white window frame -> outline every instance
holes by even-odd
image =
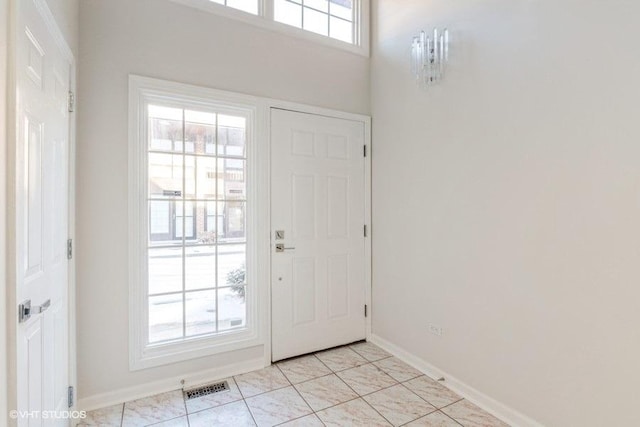
[[[260,195],[264,190],[264,153],[257,143],[257,136],[263,109],[258,98],[136,76],[130,76],[129,83],[129,269],[130,291],[129,318],[130,349],[129,356],[130,370],[138,370],[225,352],[263,345],[268,321],[264,313],[267,309],[261,306],[269,281],[268,266],[261,260],[269,257],[269,243],[260,231],[264,228],[263,217],[269,206]],[[246,222],[247,244],[247,327],[241,330],[215,334],[211,336],[187,338],[175,342],[148,344],[148,276],[147,272],[148,224],[147,190],[148,186],[147,167],[148,144],[147,139],[148,126],[146,105],[154,102],[181,107],[202,107],[229,113],[237,113],[247,117],[247,217]]]
[[[354,8],[354,42],[350,43],[335,39],[282,23],[274,21],[274,0],[258,0],[258,16],[231,7],[215,3],[209,0],[171,0],[171,1],[205,11],[289,35],[306,40],[358,54],[369,58],[370,52],[370,0],[353,0]]]

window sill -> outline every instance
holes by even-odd
[[[210,337],[203,337],[153,345],[148,345],[135,354],[132,354],[130,361],[130,370],[135,371],[194,359],[257,346],[264,344],[259,338],[256,331],[244,330],[243,331],[231,332],[225,335],[218,335]]]
[[[359,45],[345,42],[298,28],[269,19],[264,16],[255,15],[215,3],[208,0],[169,0],[176,3],[239,21],[269,30],[304,40],[345,51],[366,57],[370,57],[369,40],[369,9],[367,0],[362,1],[362,7],[360,24],[361,42]]]

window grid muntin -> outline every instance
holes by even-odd
[[[244,10],[229,4],[229,0],[209,0],[209,2],[219,6],[247,13],[270,21],[300,29],[307,32],[349,44],[355,46],[361,46],[362,36],[360,33],[362,25],[362,21],[365,17],[361,16],[362,10],[361,5],[359,0],[352,0],[349,19],[331,12],[332,7],[335,3],[331,0],[328,0],[328,11],[326,12],[315,7],[304,4],[302,0],[282,0],[293,5],[301,6],[301,26],[282,21],[276,19],[274,12],[276,8],[276,2],[279,0],[258,0],[256,6],[256,13]],[[327,16],[327,35],[323,34],[304,28],[304,9],[306,9],[321,13]],[[350,24],[351,28],[350,40],[331,35],[331,18]],[[184,2],[186,0],[173,0],[175,1]]]
[[[242,9],[239,8],[229,4],[229,0],[209,0],[213,3],[218,4],[222,6],[228,7],[232,9],[238,10],[253,15],[260,15],[261,5],[261,0],[255,0],[256,13],[255,14],[246,10]]]
[[[201,288],[182,291],[167,292],[163,292],[151,294],[149,294],[149,297],[154,297],[165,296],[176,295],[184,293],[188,294],[191,293],[195,293],[205,291],[212,291],[216,289],[221,289],[219,290],[227,289],[231,289],[235,286],[220,286],[222,287],[217,287]],[[246,288],[248,286],[245,282],[242,286]]]
[[[273,21],[283,23],[300,29],[306,31],[333,39],[338,40],[355,45],[357,44],[356,37],[356,0],[352,1],[351,10],[351,19],[347,19],[341,16],[336,15],[331,12],[335,2],[327,0],[328,6],[327,12],[315,7],[307,5],[307,0],[284,0],[285,2],[300,6],[301,24],[299,27],[291,24],[280,21]],[[320,13],[327,17],[327,34],[322,34],[305,28],[305,9]],[[349,42],[339,38],[331,36],[331,18],[334,18],[350,24],[351,26],[351,41]]]
[[[184,105],[156,100],[147,104],[147,130],[150,129],[152,118],[149,112],[148,105],[155,105],[168,108],[181,109],[182,119],[182,132],[181,151],[151,149],[153,133],[148,131],[147,153],[179,155],[182,159],[182,183],[181,196],[151,197],[149,190],[149,174],[147,174],[147,204],[160,201],[178,203],[182,206],[182,227],[180,241],[173,245],[152,245],[149,229],[147,233],[147,251],[151,249],[174,249],[181,248],[182,280],[182,291],[150,294],[148,281],[146,296],[148,310],[149,298],[181,294],[182,305],[182,337],[151,341],[150,334],[150,316],[147,314],[146,342],[147,346],[190,340],[195,338],[212,337],[248,328],[248,314],[246,291],[248,285],[246,281],[246,266],[248,253],[247,224],[247,198],[235,199],[219,198],[219,160],[234,160],[243,161],[243,181],[247,192],[248,159],[247,152],[249,119],[246,114],[239,111],[228,111],[223,108],[213,111],[209,108],[202,108],[198,105]],[[245,281],[242,286],[245,290],[244,309],[244,324],[220,331],[219,306],[219,290],[232,288],[232,286],[218,286],[219,262],[218,246],[231,246],[234,245],[244,245]],[[215,265],[214,282],[216,286],[212,288],[186,289],[186,252],[188,248],[210,246],[215,247],[214,261]],[[191,202],[195,209],[198,202],[210,202],[215,204],[216,226],[216,236],[215,243],[191,243],[186,237],[185,206]],[[187,294],[215,290],[215,332],[187,336]],[[195,143],[193,152],[187,152],[186,110],[211,113],[215,115],[215,153],[195,153]],[[202,198],[186,197],[187,185],[187,157],[194,157],[194,190],[197,195],[197,157],[215,159],[215,198]],[[218,205],[230,202],[243,205],[243,237],[238,241],[220,241],[217,220],[220,214]],[[228,155],[225,150],[229,144],[220,144],[219,132],[221,127],[229,129],[233,126],[220,126],[219,115],[244,119],[242,144],[244,155]],[[198,239],[196,231],[193,239]]]

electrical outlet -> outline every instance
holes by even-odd
[[[433,334],[438,336],[442,336],[443,334],[443,328],[439,326],[433,324],[429,324],[429,332]]]

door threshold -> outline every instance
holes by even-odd
[[[344,347],[347,347],[356,344],[368,342],[364,339],[360,340],[348,343],[327,348],[321,349],[311,352],[305,353],[300,355],[287,358],[276,361],[271,361],[272,364],[276,363],[280,363],[308,356],[313,355],[317,353],[328,351]]]

